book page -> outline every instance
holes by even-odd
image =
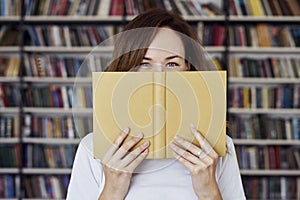
[[[127,140],[141,132],[146,136],[139,144],[146,140],[150,140],[149,154],[147,158],[172,158],[173,154],[169,148],[169,144],[177,134],[196,144],[197,144],[189,128],[192,122],[203,135],[204,135],[220,156],[225,155],[226,149],[226,81],[226,72],[213,71],[207,72],[202,71],[200,72],[93,72],[93,103],[94,156],[101,159],[104,154],[113,143],[115,139],[125,127],[129,127],[131,131]]]

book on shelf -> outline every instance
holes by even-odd
[[[19,75],[20,62],[20,58],[18,57],[0,57],[0,78],[1,76],[10,77],[18,77]]]
[[[7,175],[0,175],[0,198],[16,198],[18,193],[18,187],[17,189],[18,183],[20,179],[18,176],[6,174]]]
[[[3,168],[15,168],[19,167],[21,163],[20,156],[20,145],[18,144],[0,144],[0,167]]]
[[[295,140],[299,140],[299,136],[300,118],[298,117],[288,117],[290,116],[282,117],[272,117],[268,115],[260,115],[254,114],[256,115],[237,116],[239,115],[230,116],[229,119],[230,124],[230,128],[233,132],[231,134],[233,138],[246,139],[259,139],[290,140],[288,141]]]
[[[245,77],[268,78],[300,78],[300,59],[292,56],[290,57],[271,57],[253,58],[245,57],[231,56],[229,59],[230,64],[229,73],[229,77]]]
[[[76,116],[76,119],[73,119],[73,116],[37,116],[30,114],[24,114],[24,127],[23,131],[24,133],[24,137],[43,138],[57,138],[55,139],[67,138],[72,139],[77,138],[83,133],[85,134],[91,132],[92,122],[92,117],[86,116]]]
[[[77,149],[76,145],[68,144],[64,145],[56,144],[27,144],[25,145],[24,146],[24,167],[29,168],[53,168],[51,169],[60,168],[71,168],[73,164],[73,160],[75,156],[76,149]]]
[[[296,85],[290,84],[278,84],[274,85],[263,85],[255,86],[255,89],[246,89],[249,94],[245,95],[245,88],[252,88],[249,86],[231,86],[229,89],[229,106],[233,108],[262,108],[266,109],[270,108],[279,109],[287,109],[287,108],[291,109],[295,108],[295,109],[299,108],[300,96],[299,91],[300,93],[300,85],[294,84]],[[246,105],[252,105],[250,107]],[[255,103],[252,101],[255,100]]]
[[[248,169],[255,170],[259,169],[264,170],[268,169],[273,170],[294,170],[299,169],[300,165],[299,158],[299,149],[292,146],[269,145],[267,146],[244,146],[236,145],[236,150],[239,163],[240,169]]]
[[[0,83],[0,107],[15,107],[19,106],[21,98],[20,88],[17,86],[12,84]]]
[[[69,175],[47,175],[45,176],[41,175],[37,175],[35,176],[28,176],[24,177],[25,193],[25,198],[35,198],[60,199],[65,197],[66,196],[67,188],[69,181]]]
[[[18,28],[19,27],[11,26],[4,25],[0,27],[0,46],[19,46],[20,44],[21,39],[20,30],[18,30]]]
[[[28,107],[45,107],[66,108],[87,108],[92,107],[92,92],[90,86],[82,86],[78,87],[66,86],[50,85],[52,86],[30,86],[24,89],[24,94],[25,98],[24,105]]]
[[[298,177],[286,176],[282,177],[278,176],[271,177],[273,176],[252,177],[248,176],[242,179],[245,190],[245,195],[250,199],[299,199],[300,197],[299,191],[300,187],[300,178]]]
[[[110,16],[122,16],[126,11],[126,15],[136,15],[152,8],[160,8],[173,11],[185,16],[192,15],[201,15],[205,16],[218,15],[223,14],[223,8],[219,4],[221,3],[211,2],[200,2],[195,0],[187,1],[165,0],[164,1],[158,0],[153,1],[147,0],[129,0],[125,1],[119,0],[100,0],[102,1],[92,0],[86,1],[76,0],[71,3],[69,0],[64,0],[59,3],[55,1],[44,1],[40,2],[36,0],[25,1],[26,8],[25,13],[27,15],[51,15],[88,16],[92,16],[96,15],[109,17]]]
[[[229,13],[232,15],[256,16],[298,16],[300,15],[300,11],[299,7],[300,5],[299,1],[295,0],[285,0],[287,1],[279,0],[230,0],[229,3]]]
[[[113,142],[122,129],[128,126],[131,130],[131,134],[129,138],[140,132],[144,132],[145,138],[150,141],[149,153],[148,158],[168,158],[173,157],[172,151],[168,147],[175,135],[180,135],[190,141],[197,143],[188,127],[192,122],[200,132],[205,136],[217,153],[221,156],[225,155],[226,148],[225,143],[226,113],[226,97],[225,93],[226,83],[226,76],[225,71],[200,71],[198,72],[103,72],[97,72],[93,73],[93,98],[95,103],[93,107],[94,156],[101,159],[108,148]]]
[[[13,116],[0,116],[0,138],[18,138],[19,136],[19,128],[20,124],[19,120],[19,116],[15,115]]]
[[[46,26],[30,26],[26,27],[26,35],[28,35],[29,39],[26,45],[37,46],[64,46],[68,47],[79,46],[96,46],[100,44],[111,36],[112,36],[120,30],[117,29],[122,29],[122,26],[103,25],[101,26],[73,26],[75,27],[63,26],[63,27],[56,25],[50,25]],[[109,45],[109,43],[107,42],[104,44]]]

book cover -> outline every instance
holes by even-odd
[[[168,147],[175,135],[179,135],[192,142],[198,145],[189,128],[191,123],[195,125],[220,156],[224,156],[226,152],[226,71],[198,71],[196,72],[93,72],[92,76],[93,88],[93,121],[94,143],[94,157],[101,159],[104,154],[113,143],[115,139],[125,127],[130,127],[130,134],[127,139],[141,132],[144,134],[144,138],[140,143],[144,140],[149,140],[150,142],[148,158],[173,158],[172,150]]]

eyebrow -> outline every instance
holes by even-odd
[[[176,58],[184,59],[183,58],[183,57],[176,55],[172,55],[174,56],[170,56],[165,59],[166,60],[170,60]],[[150,60],[148,61],[153,60],[151,58],[147,57],[143,57],[144,60]]]

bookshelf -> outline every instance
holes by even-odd
[[[42,104],[44,100],[29,102],[26,96],[31,96],[30,91],[41,98],[46,91],[52,90],[54,94],[70,92],[75,80],[74,74],[78,68],[72,67],[81,63],[87,54],[93,50],[96,41],[102,40],[120,31],[124,25],[140,12],[151,7],[163,7],[169,10],[173,9],[181,13],[187,21],[197,29],[207,52],[219,59],[223,68],[228,70],[229,93],[231,88],[241,88],[239,93],[248,95],[248,100],[241,94],[238,103],[246,103],[249,107],[228,105],[228,116],[233,130],[231,134],[235,143],[240,164],[242,177],[247,198],[274,199],[279,198],[296,199],[300,189],[300,166],[297,160],[300,144],[296,131],[299,131],[300,117],[299,89],[300,85],[300,62],[298,56],[300,52],[299,42],[300,22],[299,4],[294,0],[287,1],[287,6],[282,5],[279,0],[259,0],[260,4],[253,5],[249,0],[198,0],[201,4],[185,6],[187,1],[164,1],[165,4],[151,5],[142,0],[139,5],[134,5],[132,0],[122,2],[119,10],[110,6],[110,2],[118,2],[113,0],[98,1],[94,0],[85,1],[77,0],[63,10],[52,10],[59,1],[42,1],[49,3],[44,5],[35,0],[25,1],[13,0],[1,2],[0,33],[0,125],[1,128],[1,118],[4,124],[11,124],[11,119],[16,118],[14,134],[0,137],[0,146],[12,146],[4,154],[9,152],[25,163],[32,154],[25,154],[39,148],[42,155],[46,147],[76,147],[80,140],[76,131],[87,133],[91,131],[92,125],[87,122],[79,122],[77,131],[74,124],[68,125],[73,113],[87,120],[92,116],[91,101],[72,110],[72,103],[69,98],[62,102],[52,97],[52,104]],[[27,167],[20,164],[12,164],[8,167],[0,167],[0,184],[10,185],[2,194],[0,191],[0,199],[15,199],[50,198],[45,191],[48,187],[43,183],[49,182],[54,192],[49,196],[56,199],[63,199],[66,191],[57,188],[66,188],[71,170],[71,166],[61,166],[51,167],[45,162],[43,167]],[[245,92],[258,88],[278,88],[282,86],[291,87],[298,97],[293,97],[293,106],[286,107],[258,106],[249,106],[257,93]],[[274,169],[249,167],[244,167],[241,163],[245,157],[257,164],[259,152],[267,152],[269,147],[276,148],[281,147],[290,149],[294,158],[294,168],[278,168]],[[247,67],[258,66],[272,71],[273,64],[268,60],[277,60],[284,68],[293,66],[291,73],[282,73],[277,76],[255,72],[251,74],[240,73]],[[54,129],[56,120],[66,121],[66,130],[62,129],[50,137],[34,136],[33,121],[41,121],[39,130]],[[101,58],[94,57],[96,61],[107,62],[112,51],[112,46],[102,46],[95,51]],[[90,87],[91,81],[88,73],[76,79],[77,86]],[[1,70],[8,66],[3,60],[8,59],[19,58],[16,70]],[[64,35],[79,33],[86,39],[79,42]],[[274,128],[272,137],[267,136],[264,122],[268,122]],[[6,100],[4,107],[3,90],[15,101]],[[46,35],[54,34],[52,43],[48,42]],[[11,33],[15,39],[3,40],[3,34],[6,38]],[[37,194],[31,189],[40,184]],[[265,36],[268,44],[259,44]],[[64,73],[54,74],[59,69],[65,69]],[[38,66],[36,60],[47,64]],[[214,32],[218,34],[212,38],[208,37]],[[47,68],[51,62],[56,68]],[[232,97],[228,95],[228,102],[232,101]],[[269,36],[260,34],[270,32]],[[212,3],[220,9],[206,3]],[[295,3],[292,10],[290,3]],[[262,134],[252,134],[256,131]],[[296,60],[291,61],[285,58]]]

